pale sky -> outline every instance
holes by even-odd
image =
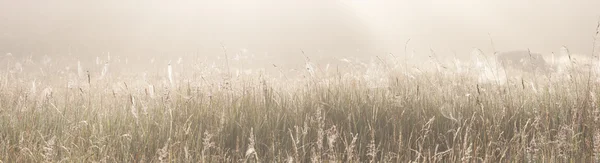
[[[377,30],[384,34],[383,38],[389,42],[393,42],[400,38],[411,38],[414,43],[423,47],[429,46],[435,49],[444,50],[455,50],[460,51],[466,47],[477,47],[488,50],[490,43],[488,33],[492,36],[498,50],[531,49],[535,51],[546,52],[557,51],[562,44],[579,53],[591,52],[592,37],[600,17],[600,1],[590,0],[576,0],[572,1],[556,0],[536,0],[532,1],[514,0],[493,1],[487,0],[467,0],[449,1],[441,0],[419,1],[367,1],[355,0],[353,6],[365,16],[369,23],[376,26]]]
[[[491,52],[490,34],[498,51],[529,49],[533,51],[545,53],[556,51],[563,45],[578,53],[590,53],[592,46],[592,37],[600,15],[600,0],[504,0],[500,1],[482,0],[410,0],[243,0],[225,0],[221,1],[193,0],[162,1],[158,0],[138,1],[123,1],[119,0],[91,1],[68,0],[56,1],[28,0],[14,1],[2,0],[0,4],[0,53],[29,54],[64,54],[69,51],[82,55],[95,55],[108,52],[125,55],[176,55],[186,53],[202,52],[202,55],[216,55],[222,43],[232,51],[243,49],[262,54],[267,52],[277,58],[287,58],[291,55],[299,55],[300,48],[315,56],[359,56],[382,55],[386,52],[402,53],[406,40],[411,39],[409,46],[416,51],[426,53],[432,48],[440,55],[468,54],[475,47]]]

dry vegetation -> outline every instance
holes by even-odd
[[[164,61],[138,59],[130,63],[128,58],[97,57],[94,62],[84,63],[71,57],[53,58],[46,56],[38,58],[8,54],[1,59],[6,68],[0,72],[0,162],[600,162],[600,117],[598,76],[594,67],[580,66],[572,59],[568,69],[548,76],[526,73],[516,78],[482,51],[475,50],[476,63],[455,61],[452,66],[442,63],[434,54],[429,63],[433,68],[408,66],[408,58],[401,59],[393,55],[387,61],[378,57],[369,63],[344,59],[345,64],[330,66],[316,65],[307,58],[305,70],[288,70],[274,65],[275,74],[259,69],[244,69],[246,63],[238,53],[233,61],[226,56],[219,64],[192,58]]]
[[[452,68],[417,71],[408,70],[398,62],[377,60],[370,64],[350,62],[334,71],[308,63],[307,70],[295,72],[300,76],[280,75],[271,76],[258,72],[235,73],[239,69],[231,68],[221,69],[199,61],[152,62],[158,71],[149,70],[136,72],[114,67],[128,65],[121,59],[101,57],[111,65],[102,62],[85,64],[72,59],[58,59],[44,58],[39,61],[27,57],[5,56],[2,61],[8,66],[2,73],[0,100],[0,161],[6,162],[428,162],[592,162],[600,160],[600,130],[599,89],[593,80],[589,84],[590,74],[570,72],[569,77],[555,79],[540,77],[533,80],[517,80],[504,85],[481,83],[476,73],[458,73]]]

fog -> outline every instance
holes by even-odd
[[[465,53],[470,48],[475,47],[491,51],[491,39],[494,43],[496,50],[502,51],[530,49],[534,51],[545,53],[557,51],[563,44],[574,51],[582,53],[591,51],[593,38],[600,15],[600,1],[588,0],[565,1],[559,0],[544,1],[540,0],[526,1],[515,0],[499,1],[488,1],[470,0],[452,1],[433,0],[429,1],[412,2],[400,1],[381,1],[375,2],[355,1],[357,8],[361,8],[369,21],[383,36],[384,43],[393,44],[403,44],[397,40],[411,38],[414,46],[424,49],[428,47],[446,52],[460,52]]]
[[[487,51],[502,51],[530,49],[535,52],[548,53],[556,51],[563,45],[578,53],[591,53],[593,36],[600,16],[600,1],[594,0],[535,0],[527,1],[513,0],[493,1],[468,0],[450,1],[438,0],[416,1],[372,0],[305,0],[301,1],[283,0],[253,0],[194,1],[190,0],[170,1],[149,0],[145,1],[119,1],[115,0],[95,1],[64,0],[60,1],[35,1],[31,0],[15,1],[2,0],[0,4],[0,53],[11,53],[15,55],[55,55],[96,56],[109,52],[115,55],[158,56],[172,56],[197,55],[209,57],[222,56],[225,48],[230,55],[241,51],[271,59],[264,62],[302,62],[305,55],[312,58],[332,58],[355,57],[364,58],[389,54],[404,55],[405,42],[410,39],[407,48],[417,55],[428,55],[432,49],[439,56],[466,56],[474,47]]]

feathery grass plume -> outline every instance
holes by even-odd
[[[350,135],[352,138],[353,139],[349,143],[345,141],[344,145],[345,143],[346,160],[344,161],[349,162],[360,162],[357,160],[355,160],[355,154],[356,143],[358,136],[358,134],[354,134],[354,136],[351,132]]]
[[[389,85],[389,80],[387,76],[386,70],[383,65],[382,65],[378,63],[373,59],[371,59],[371,60],[367,67],[365,68],[367,69],[363,77],[367,84],[367,87],[372,89],[379,88],[383,88]]]
[[[171,87],[174,87],[173,73],[172,64],[171,66],[171,62],[170,60],[167,67],[168,75],[168,79]]]
[[[370,163],[372,163],[376,162],[377,158],[377,153],[379,152],[378,145],[376,145],[375,138],[375,132],[373,128],[369,125],[370,139],[370,141],[368,145],[367,146],[367,155],[370,159],[369,160]]]
[[[53,92],[51,87],[48,87],[44,89],[40,95],[37,102],[37,106],[38,108],[42,106],[43,105],[44,105],[52,98],[52,94]]]
[[[52,61],[52,57],[51,59],[48,55],[44,55],[42,59],[42,64],[45,66],[49,66]]]
[[[595,162],[600,162],[600,132],[598,128],[596,128],[593,135],[593,143],[594,141],[593,150],[593,155]]]
[[[152,100],[153,99],[155,98],[155,90],[153,85],[149,84],[148,85],[148,89],[147,87],[148,93],[148,94]]]
[[[101,63],[100,58],[97,56],[95,61],[96,65],[100,65]]]
[[[292,148],[294,152],[294,159],[299,161],[300,159],[300,152],[302,152],[302,155],[306,155],[305,146],[302,145],[302,143],[306,140],[304,140],[308,133],[308,122],[306,121],[304,121],[304,126],[300,127],[298,126],[294,126],[295,134],[295,138],[294,135],[291,130],[292,129],[289,130],[290,136],[292,140]]]
[[[316,73],[315,75],[315,65],[308,61],[305,63],[305,67],[307,71],[311,77],[315,77]]]
[[[20,62],[16,62],[14,65],[14,73],[22,73],[23,71],[23,66]]]
[[[596,162],[600,162],[600,128],[599,130],[600,124],[600,108],[598,108],[598,100],[594,91],[590,91],[589,96],[590,94],[591,104],[591,108],[594,108],[592,112],[592,116],[593,118],[592,122],[596,125],[595,126],[591,126],[595,128],[592,132],[593,132],[593,139],[592,137],[593,145],[593,158]]]
[[[478,76],[478,83],[483,84],[492,83],[502,85],[506,84],[507,76],[503,73],[499,73],[505,71],[498,63],[495,58],[491,58],[485,55],[485,53],[479,49],[474,49],[471,53],[471,58],[474,63],[474,69]]]
[[[529,82],[531,86],[531,87],[535,94],[539,94],[538,90],[535,85],[534,82]]]
[[[317,151],[317,149],[315,149],[314,145],[311,149],[312,156],[310,157],[311,163],[318,163],[323,162],[320,159],[319,155],[320,157],[320,155]]]
[[[137,122],[138,120],[138,113],[136,105],[135,97],[134,96],[130,94],[129,96],[130,98],[131,107],[130,107],[132,115],[133,115]]]
[[[559,128],[556,138],[557,142],[558,157],[557,155],[557,157],[563,159],[561,160],[566,161],[569,159],[571,150],[572,150],[572,142],[570,139],[570,137],[572,133],[572,129],[570,125],[564,125]]]
[[[337,162],[337,160],[335,148],[335,144],[336,140],[338,137],[338,132],[335,125],[334,124],[331,128],[326,131],[327,137],[328,148],[327,151],[327,155],[329,162]]]
[[[30,89],[30,93],[32,96],[36,96],[35,95],[37,92],[36,80],[35,78],[32,82],[32,85]]]
[[[456,70],[456,73],[461,74],[465,73],[464,66],[462,62],[457,58],[454,58],[453,62]]]
[[[539,152],[538,144],[539,144],[538,140],[534,136],[530,142],[529,140],[529,143],[527,147],[526,148],[526,157],[528,162],[537,162],[539,161],[537,155]]]
[[[253,128],[251,128],[249,142],[248,147],[245,154],[246,158],[246,163],[250,158],[254,157],[256,162],[259,162],[259,158],[256,150],[255,149],[255,138],[253,130]]]
[[[42,154],[45,163],[46,162],[54,162],[56,158],[56,151],[54,150],[56,138],[55,136],[52,136],[48,141],[44,141],[43,153]]]
[[[459,159],[463,162],[470,162],[471,159],[472,161],[472,151],[473,145],[472,141],[468,138],[470,138],[470,135],[468,134],[472,134],[472,130],[473,120],[475,117],[475,115],[473,115],[470,120],[470,122],[463,122],[465,123],[469,123],[468,127],[467,125],[466,127],[462,141],[462,146],[461,146],[459,151],[462,153],[458,154],[462,157]]]
[[[107,62],[106,61],[103,67],[101,72],[100,79],[105,79],[107,77],[109,70],[109,63]]]
[[[221,133],[225,127],[226,119],[226,114],[223,110],[220,115],[219,121],[219,125],[217,129],[217,133]]]
[[[186,162],[191,162],[191,157],[189,151],[189,149],[187,145],[185,145],[184,148],[184,157]]]
[[[316,110],[315,117],[314,121],[315,120],[317,124],[317,129],[316,152],[314,148],[313,151],[313,155],[312,157],[313,161],[322,162],[321,156],[323,152],[323,143],[325,135],[325,131],[324,133],[325,127],[325,117],[323,112],[323,108],[320,106],[318,106]]]
[[[26,57],[25,62],[26,65],[32,65],[36,63],[33,61],[33,55],[28,55],[30,56]]]
[[[211,134],[207,131],[205,131],[204,134],[204,136],[202,140],[202,144],[203,146],[201,152],[201,158],[202,162],[207,162],[206,158],[210,153],[210,149],[215,147],[215,143],[211,141],[213,135]]]
[[[170,162],[170,160],[167,160],[169,155],[169,147],[170,139],[168,139],[165,143],[163,147],[159,149],[158,149],[157,153],[157,157],[158,161],[162,163],[166,162]]]
[[[78,76],[79,78],[83,78],[85,75],[83,71],[83,69],[80,61],[78,59],[77,64],[77,68]]]
[[[290,156],[288,156],[284,161],[284,162],[289,163],[293,163],[294,161],[294,157]]]
[[[461,161],[464,162],[472,162],[470,161],[474,158],[473,157],[471,154],[473,151],[473,143],[467,143],[465,142],[466,147],[465,148],[467,149],[463,149],[462,154],[462,156]]]
[[[291,159],[295,160],[299,160],[299,145],[300,141],[299,143],[298,133],[295,139],[294,136],[290,128],[289,131],[288,129],[291,138],[292,144],[292,149],[294,153],[294,157]],[[295,125],[296,131],[298,131],[298,127],[296,126]]]

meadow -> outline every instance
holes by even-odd
[[[420,68],[406,65],[402,58],[374,59],[369,62],[347,59],[336,65],[315,64],[306,58],[306,66],[292,71],[281,65],[273,65],[271,74],[259,69],[244,69],[232,59],[213,61],[189,58],[168,60],[136,59],[104,55],[96,58],[50,57],[33,58],[16,55],[2,55],[2,64],[7,67],[0,72],[0,162],[600,162],[600,91],[595,74],[573,69],[557,76],[512,77],[499,67],[492,67],[492,77],[481,78],[486,73],[465,62],[457,62],[455,67],[434,61],[428,62],[433,68]]]

